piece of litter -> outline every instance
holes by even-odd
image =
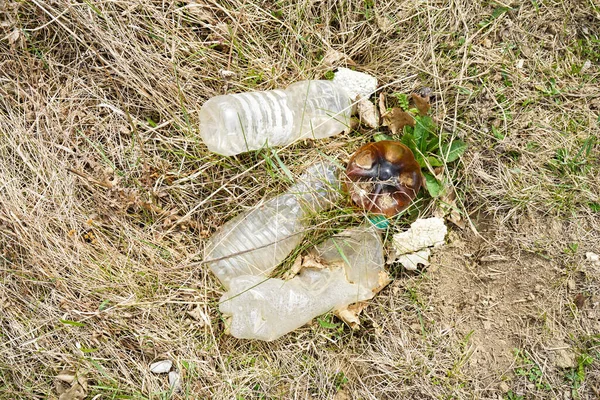
[[[408,254],[422,249],[428,247],[436,247],[440,246],[444,243],[444,239],[447,232],[447,228],[442,219],[435,217],[424,219],[418,219],[412,223],[410,229],[404,232],[394,234],[393,239],[394,246],[398,254]]]
[[[422,250],[413,253],[400,255],[397,257],[396,261],[400,262],[407,270],[416,270],[419,264],[421,264],[424,266],[429,266],[429,259],[431,252],[429,248]]]
[[[374,227],[359,227],[345,230],[313,248],[308,255],[303,258],[302,268],[296,276],[286,281],[254,275],[244,275],[233,278],[230,283],[228,292],[221,298],[220,309],[227,321],[228,332],[237,338],[256,339],[271,341],[307,323],[313,318],[332,310],[341,310],[350,304],[371,299],[381,285],[384,264],[382,243],[380,234]]]
[[[340,67],[334,75],[333,82],[344,88],[352,100],[360,96],[367,99],[374,94],[377,88],[377,78],[368,74],[359,72],[346,68]]]
[[[433,217],[431,218],[416,220],[407,231],[395,234],[394,233],[392,243],[396,256],[392,259],[398,261],[406,268],[410,270],[415,270],[418,264],[429,265],[430,247],[438,247],[444,244],[444,239],[447,232],[447,228],[442,218]]]
[[[150,367],[150,371],[153,373],[157,374],[161,374],[166,373],[170,371],[172,366],[172,361],[170,360],[163,360],[151,364]]]
[[[586,252],[585,257],[586,255],[586,260],[587,260],[593,263],[596,263],[600,261],[600,257],[598,254],[591,252]]]
[[[181,378],[179,372],[175,371],[170,371],[168,375],[169,385],[172,392],[176,392],[180,390],[181,388]]]

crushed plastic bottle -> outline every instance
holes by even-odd
[[[339,194],[339,184],[335,173],[336,167],[332,164],[318,163],[309,167],[300,177],[297,183],[291,186],[287,192],[267,201],[261,206],[241,214],[224,224],[211,238],[207,244],[205,252],[205,261],[224,286],[228,289],[233,278],[244,275],[251,275],[260,280],[268,276],[284,258],[289,255],[305,236],[307,217],[315,213],[332,207]]]
[[[295,83],[282,90],[251,92],[217,96],[208,100],[200,110],[200,135],[210,151],[223,155],[235,155],[243,152],[260,149],[266,144],[273,146],[282,146],[304,138],[324,138],[343,132],[349,124],[352,100],[343,87],[331,81],[323,80],[308,80]]]
[[[303,268],[297,276],[287,281],[252,275],[240,275],[231,280],[229,290],[221,299],[220,310],[228,319],[228,332],[236,338],[255,339],[271,341],[305,324],[314,318],[329,311],[342,309],[350,304],[371,299],[380,285],[379,277],[384,267],[383,249],[380,235],[374,227],[350,228],[311,250],[322,260],[323,268]]]

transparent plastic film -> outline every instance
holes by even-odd
[[[339,195],[339,186],[333,164],[318,163],[311,166],[299,177],[298,182],[290,187],[287,192],[271,199],[259,206],[241,214],[224,224],[211,238],[207,244],[205,252],[205,261],[226,288],[229,288],[230,281],[237,276],[246,275],[266,277],[285,259],[302,240],[306,233],[308,217],[333,206]]]
[[[324,313],[343,309],[351,304],[371,299],[380,285],[379,277],[384,267],[382,243],[379,233],[371,226],[348,229],[312,249],[310,253],[318,258],[321,263],[302,268],[298,274],[289,280],[285,280],[251,275],[241,275],[231,280],[229,290],[221,299],[220,310],[228,320],[228,329],[230,334],[238,338],[267,340],[274,340],[291,331],[304,325],[312,319]]]

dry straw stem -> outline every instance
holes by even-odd
[[[466,2],[361,0],[343,1],[108,1],[77,2],[35,0],[0,4],[0,398],[69,398],[84,390],[87,398],[333,398],[345,395],[355,399],[499,398],[509,392],[531,398],[593,398],[600,388],[597,334],[600,330],[598,266],[584,260],[585,251],[600,253],[600,174],[598,142],[599,10],[593,1]],[[371,137],[362,130],[325,140],[300,142],[274,153],[268,150],[227,158],[208,153],[198,136],[198,109],[207,98],[219,94],[281,87],[301,79],[321,78],[328,68],[323,60],[330,49],[346,55],[340,59],[378,77],[384,85],[418,73],[416,78],[387,88],[404,94],[427,85],[435,90],[432,110],[439,125],[471,146],[458,166],[445,169],[444,179],[456,186],[459,205],[481,236],[454,228],[448,246],[436,254],[428,271],[414,275],[392,268],[395,281],[380,293],[361,316],[362,330],[354,332],[329,315],[270,344],[226,337],[216,305],[223,289],[200,263],[203,243],[223,222],[287,188],[290,182],[280,162],[296,177],[308,163],[329,157],[340,162]],[[314,229],[301,248],[362,220],[364,216],[341,201],[335,210],[315,217]],[[171,394],[166,376],[149,372],[150,363],[170,358],[181,375],[181,392]],[[584,367],[585,377],[576,385],[555,348],[565,350],[573,363],[577,354],[588,354],[596,361]],[[538,382],[514,371],[524,360],[513,357],[512,348],[523,349],[542,374]],[[582,309],[573,304],[578,294],[586,298]],[[74,381],[57,383],[67,370]],[[407,224],[399,219],[391,224],[397,229]],[[237,73],[225,80],[220,70]],[[424,216],[433,206],[423,204]]]

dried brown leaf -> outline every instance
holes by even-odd
[[[370,128],[378,128],[379,124],[380,116],[376,106],[372,102],[365,98],[361,98],[357,105],[358,114],[362,123]]]
[[[294,277],[299,273],[303,266],[302,263],[302,257],[298,256],[289,270],[285,272],[284,276],[283,274],[283,279],[286,280],[292,279]]]
[[[427,96],[424,97],[419,94],[415,93],[412,93],[412,99],[415,105],[415,106],[419,111],[419,116],[423,116],[427,115],[431,107],[430,102],[430,98],[431,97]]]
[[[87,395],[87,381],[85,377],[79,376],[72,386],[59,396],[59,400],[83,400]]]
[[[388,112],[383,115],[383,126],[388,126],[392,134],[402,134],[404,126],[415,126],[415,119],[408,113],[399,108],[394,108]]]
[[[19,29],[15,29],[7,36],[8,42],[9,44],[13,44],[19,39],[21,35],[21,31]]]
[[[302,265],[300,269],[304,268],[308,268],[321,269],[328,268],[328,265],[324,264],[320,258],[316,255],[312,253],[309,253],[302,257]]]
[[[389,275],[385,270],[383,270],[378,273],[378,285],[377,287],[373,289],[373,293],[377,294],[378,293],[386,287],[392,280]]]
[[[459,209],[456,203],[456,194],[453,187],[451,186],[439,197],[439,201],[436,208],[433,213],[434,216],[440,218],[444,218],[452,223],[461,229],[465,229],[466,224],[459,211]]]
[[[74,382],[75,378],[75,372],[68,370],[64,370],[57,375],[56,374],[56,378],[60,381],[65,382],[70,384]]]
[[[585,304],[586,298],[583,294],[580,293],[575,296],[574,301],[575,304],[578,309],[582,309],[583,308]]]
[[[335,394],[333,400],[350,400],[353,398],[348,393],[346,390],[342,389]]]
[[[350,119],[350,123],[349,124],[344,131],[344,133],[349,133],[354,130],[358,127],[360,123],[359,119],[355,117],[351,117]]]
[[[389,33],[395,30],[394,25],[394,24],[392,20],[388,17],[385,15],[381,16],[379,12],[375,12],[375,20],[378,27],[383,33]]]
[[[346,54],[331,48],[326,51],[326,52],[322,60],[323,64],[330,66],[337,66],[341,64],[348,65],[356,65],[356,63]]]
[[[380,115],[384,115],[386,112],[386,97],[385,93],[381,92],[379,96],[378,104]]]
[[[365,302],[359,302],[347,306],[341,309],[336,310],[335,314],[353,330],[359,329],[360,325],[360,321],[359,316],[362,311],[369,305]]]
[[[188,311],[187,312],[187,316],[188,315],[193,319],[199,323],[197,324],[201,327],[204,326],[206,322],[208,319],[200,306],[196,306],[196,307]]]

